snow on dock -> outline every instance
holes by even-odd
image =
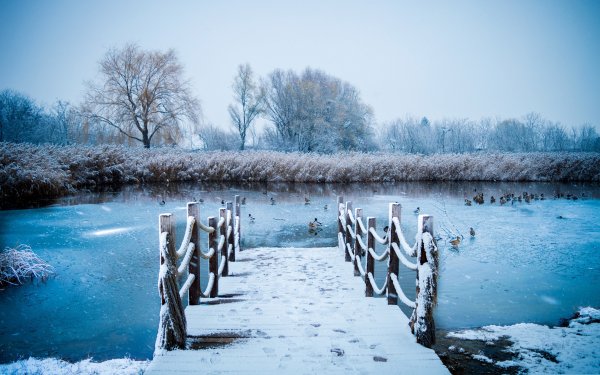
[[[385,299],[364,297],[364,283],[360,277],[353,277],[337,248],[256,248],[238,253],[236,262],[230,264],[229,275],[219,284],[219,298],[202,299],[200,304],[186,307],[188,347],[196,349],[165,351],[157,353],[145,373],[149,374],[196,373],[308,373],[431,374],[449,373],[435,352],[416,343],[415,336],[410,333],[408,319],[397,306],[388,305]]]

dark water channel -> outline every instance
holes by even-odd
[[[159,301],[156,288],[158,268],[158,214],[165,212],[174,213],[178,222],[178,234],[182,236],[186,201],[202,199],[201,216],[217,215],[222,199],[231,200],[236,193],[247,198],[242,215],[242,248],[266,246],[279,247],[332,247],[337,245],[335,203],[337,195],[343,195],[364,210],[364,216],[376,216],[380,228],[386,224],[388,203],[397,201],[403,205],[402,223],[409,243],[414,238],[416,227],[415,209],[434,215],[436,232],[440,237],[441,270],[439,300],[436,316],[438,328],[447,329],[525,322],[555,324],[559,318],[568,316],[580,306],[600,306],[600,187],[587,184],[455,183],[397,183],[372,185],[278,184],[237,187],[222,185],[184,185],[128,187],[118,193],[89,193],[50,202],[43,208],[0,211],[0,247],[29,244],[35,252],[55,268],[57,274],[45,283],[36,282],[0,290],[0,364],[28,357],[58,357],[73,361],[91,357],[98,360],[128,356],[139,359],[151,358],[158,322]],[[547,200],[500,205],[489,205],[489,196],[524,192],[546,195]],[[464,206],[464,197],[472,197],[475,191],[485,193],[485,205]],[[406,271],[403,283],[410,298],[414,297],[414,276]],[[316,217],[324,224],[321,233],[309,233],[307,223]],[[578,196],[579,200],[551,199],[557,191]],[[465,236],[457,250],[447,242],[455,235]],[[382,282],[385,266],[378,267],[378,281]],[[474,227],[477,236],[470,238],[468,227]],[[253,224],[247,219],[248,212],[257,219]]]

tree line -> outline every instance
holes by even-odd
[[[487,151],[523,152],[532,151],[600,151],[600,138],[595,127],[589,124],[569,129],[531,112],[520,119],[449,119],[431,122],[425,117],[400,119],[376,126],[372,108],[362,101],[359,90],[347,82],[316,69],[307,68],[301,72],[276,70],[263,77],[256,78],[249,63],[240,65],[233,79],[232,88],[233,100],[227,109],[230,119],[230,130],[203,123],[199,101],[192,94],[192,90],[174,51],[147,51],[132,43],[118,49],[110,49],[99,62],[100,79],[86,83],[86,96],[79,106],[61,101],[46,109],[25,95],[8,89],[0,91],[0,141],[63,144],[119,144],[151,146],[180,145],[191,138],[200,139],[198,147],[205,150],[266,149],[289,151],[327,153],[351,151],[381,151],[424,154]],[[267,125],[260,133],[255,125],[258,118],[266,121]]]

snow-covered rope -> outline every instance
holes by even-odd
[[[372,257],[377,261],[382,261],[387,259],[389,255],[389,252],[386,247],[386,249],[383,253],[379,255],[375,252],[373,248],[369,248],[368,250]]]
[[[404,293],[399,283],[397,275],[393,273],[390,274],[390,279],[391,279],[398,296],[403,303],[407,306],[411,308],[416,308],[416,304],[415,301],[413,301],[407,298],[407,297]]]
[[[179,276],[183,275],[188,267],[193,254],[195,248],[195,244],[193,243],[189,243],[188,246],[187,251],[185,254],[185,256],[182,261],[178,268],[177,272],[177,276]]]
[[[232,226],[228,226],[227,229],[227,233],[226,235],[228,239],[230,235],[231,235],[232,231]]]
[[[357,220],[357,222],[360,228],[362,233],[366,233],[367,231],[367,230],[362,222],[362,221],[361,217],[358,217]]]
[[[348,213],[348,217],[353,225],[354,223],[355,225],[356,219],[354,217],[354,216],[351,210],[350,210],[346,213]]]
[[[381,244],[387,244],[389,239],[389,236],[387,236],[384,238],[383,238],[379,236],[374,228],[369,228],[369,232],[372,234],[376,241],[380,243]]]
[[[181,244],[178,250],[177,251],[177,257],[179,258],[185,254],[188,248],[188,246],[190,242],[194,224],[196,219],[192,216],[188,216],[187,219],[186,230]]]
[[[222,250],[225,243],[226,237],[224,235],[220,235],[219,241],[217,247],[217,251],[221,252],[220,251]]]
[[[402,263],[403,265],[412,270],[416,270],[417,268],[417,264],[409,261],[400,250],[397,244],[395,243],[391,243],[391,245],[396,254],[398,258]]]
[[[385,293],[387,286],[387,277],[386,279],[383,286],[380,288],[378,288],[375,281],[372,273],[370,272],[369,271],[368,276],[369,280],[373,289],[374,293],[378,295],[383,295],[381,294]]]
[[[396,233],[399,239],[399,241],[406,255],[411,257],[416,255],[416,251],[418,243],[418,241],[416,241],[414,245],[411,247],[407,242],[402,232],[399,219],[396,217],[392,217],[392,221],[396,229]]]
[[[203,293],[201,290],[201,296],[204,298],[210,298],[210,294],[212,290],[214,283],[215,278],[215,274],[211,272],[209,275],[209,279],[205,290]]]
[[[345,243],[343,238],[343,234],[340,232],[338,232],[338,247],[340,251],[345,251]]]
[[[218,275],[219,279],[221,277],[225,266],[227,261],[227,257],[224,255],[221,256],[221,261],[218,270]]]
[[[338,219],[342,226],[342,228],[345,228],[346,226],[346,221],[344,216],[342,215],[341,215],[337,217],[339,218]]]
[[[355,256],[351,247],[349,243],[346,243],[346,250],[350,256],[351,260],[354,261],[355,257]]]
[[[356,238],[358,243],[359,243],[359,245],[362,249],[366,251],[367,249],[367,245],[362,241],[361,236],[357,236]]]
[[[189,274],[184,284],[179,291],[180,298],[183,298],[184,296],[189,290],[192,284],[195,279],[195,275],[193,274]]]
[[[220,217],[220,219],[216,226],[218,228],[219,228],[225,224],[225,219],[224,217]]]
[[[200,229],[202,229],[204,232],[209,233],[209,234],[214,232],[215,230],[214,228],[204,225],[201,221],[197,221],[199,222],[197,223]]]
[[[353,239],[357,237],[356,236],[355,230],[354,232],[352,228],[349,224],[347,227],[347,230],[350,234]]]
[[[214,255],[215,251],[215,249],[211,247],[207,253],[205,253],[200,250],[200,256],[204,259],[209,259]]]
[[[358,267],[357,267],[359,271],[361,276],[364,277],[365,277],[365,271],[362,265],[362,263],[360,259],[360,257],[357,262],[356,261]]]
[[[228,257],[230,253],[231,254],[233,247],[233,245],[231,244],[228,245],[227,255]]]

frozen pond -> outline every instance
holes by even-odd
[[[46,283],[36,283],[0,290],[0,362],[9,362],[22,357],[58,357],[74,360],[90,357],[99,360],[121,357],[151,358],[158,321],[159,302],[156,287],[158,267],[157,230],[158,214],[172,211],[178,221],[178,235],[182,236],[186,201],[203,199],[200,216],[216,215],[222,199],[231,200],[236,193],[246,198],[246,205],[242,207],[242,247],[275,246],[288,247],[337,246],[335,202],[338,194],[364,209],[364,216],[377,216],[379,229],[385,225],[388,203],[397,201],[403,205],[402,223],[409,241],[415,237],[416,221],[415,208],[435,216],[435,232],[440,235],[441,273],[436,323],[438,328],[450,329],[522,322],[556,324],[559,318],[569,316],[580,306],[600,306],[599,284],[600,280],[600,188],[596,185],[493,183],[447,183],[443,184],[400,183],[385,185],[260,185],[248,187],[180,185],[165,187],[127,188],[120,193],[88,194],[62,200],[44,208],[0,211],[0,247],[29,244],[39,256],[54,266],[57,274]],[[523,193],[545,194],[548,200],[490,206],[489,197],[509,193]],[[464,206],[464,197],[471,199],[475,191],[485,193],[485,205]],[[309,233],[307,223],[317,217],[324,229],[316,235]],[[579,200],[551,199],[556,191],[578,195]],[[465,237],[458,249],[451,248],[448,238],[461,234]],[[473,227],[478,234],[470,239],[468,227]],[[343,263],[340,255],[340,266],[352,272],[350,265]],[[248,212],[257,219],[253,224],[248,221]]]

